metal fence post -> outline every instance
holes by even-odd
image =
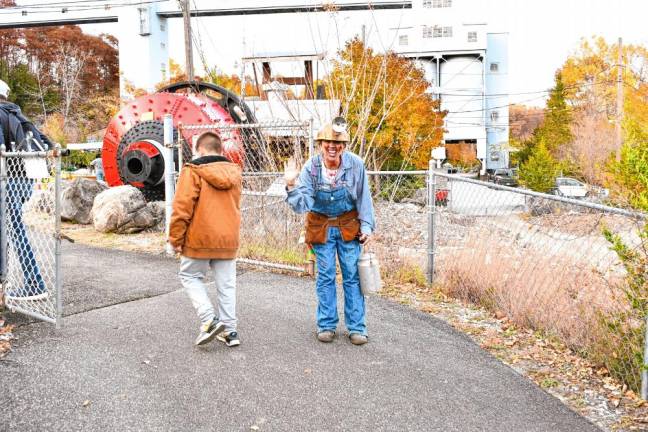
[[[643,366],[641,374],[641,398],[644,400],[648,400],[648,372],[647,367],[648,363],[647,358],[648,360],[648,316],[646,316],[645,323],[644,347],[643,358]]]
[[[3,144],[0,148],[0,283],[4,285],[7,275],[7,254],[8,250],[7,235],[7,223],[5,198],[7,174],[6,163],[6,158],[4,154],[6,148]],[[4,294],[4,288],[0,296]]]
[[[308,140],[309,154],[309,158],[313,157],[314,153],[314,123],[312,118],[310,118],[308,122],[309,126],[309,135]]]
[[[57,144],[55,154],[55,195],[54,199],[55,203],[55,272],[54,276],[55,280],[56,300],[56,320],[55,327],[58,329],[62,327],[62,273],[61,250],[61,163],[61,146]]]
[[[173,153],[173,118],[171,114],[166,114],[164,117],[164,148],[165,154],[164,156],[165,166],[165,228],[166,238],[168,238],[170,230],[170,224],[172,213],[172,205],[174,196],[175,184],[174,178],[175,176],[175,171]],[[166,246],[166,253],[170,255],[174,253],[172,246],[167,243]]]
[[[434,281],[434,276],[435,264],[434,260],[435,250],[435,226],[436,204],[436,180],[433,169],[433,161],[430,159],[427,176],[428,206],[428,246],[427,269],[427,277],[428,283],[432,284]]]
[[[180,173],[184,165],[184,148],[181,130],[183,124],[179,124],[178,127],[178,140],[177,144],[178,158],[178,171],[177,169],[178,174]]]

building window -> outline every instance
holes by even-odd
[[[496,73],[499,71],[499,64],[497,63],[490,63],[490,71]]]
[[[408,35],[399,35],[399,45],[402,46],[407,46],[408,44]]]
[[[139,34],[142,36],[151,35],[150,26],[150,11],[149,7],[138,7],[139,17]]]
[[[477,42],[477,32],[468,32],[468,42]]]
[[[422,4],[424,8],[444,8],[451,7],[452,5],[452,0],[422,0]]]
[[[490,116],[491,122],[495,123],[496,122],[499,120],[499,112],[497,111],[491,111]]]
[[[423,26],[422,31],[422,38],[448,38],[453,36],[453,31],[452,27],[448,26],[444,27],[438,26]]]

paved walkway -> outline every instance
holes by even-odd
[[[342,336],[329,345],[316,342],[314,335],[315,298],[312,280],[246,270],[239,274],[239,308],[241,347],[231,349],[217,342],[200,349],[192,345],[198,328],[194,313],[175,276],[177,264],[166,258],[95,249],[74,245],[65,249],[67,315],[64,329],[57,331],[47,324],[31,323],[16,330],[20,338],[13,353],[0,362],[0,431],[360,431],[594,431],[598,429],[479,348],[465,336],[432,317],[373,296],[367,303],[371,344],[355,348]]]

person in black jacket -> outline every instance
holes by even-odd
[[[34,180],[27,177],[24,162],[21,158],[12,157],[7,159],[6,206],[7,232],[20,263],[23,274],[23,286],[10,287],[5,294],[7,299],[22,300],[41,300],[48,297],[48,292],[33,251],[23,219],[23,204],[29,200],[33,192]],[[22,113],[18,106],[8,101],[9,88],[5,82],[0,79],[0,145],[5,145],[6,151],[19,152],[42,151],[50,149],[54,147],[53,143],[32,124]],[[7,269],[1,268],[0,272],[5,278]],[[6,258],[0,261],[6,264]],[[7,242],[3,238],[0,241]]]

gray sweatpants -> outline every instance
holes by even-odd
[[[235,331],[237,326],[236,311],[236,260],[198,259],[181,256],[179,277],[195,309],[202,324],[208,323],[212,319],[216,317],[226,325],[226,331]],[[217,291],[218,309],[218,315],[215,314],[214,307],[208,295],[204,279],[209,268],[213,271]]]

